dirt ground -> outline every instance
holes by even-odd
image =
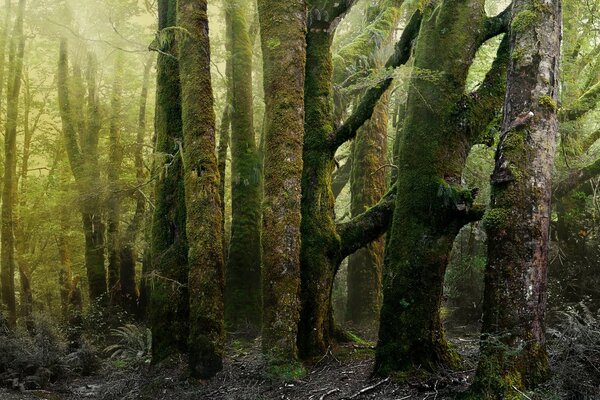
[[[422,380],[415,379],[399,384],[390,379],[372,378],[374,352],[372,347],[367,345],[348,344],[337,347],[308,367],[304,378],[284,383],[271,379],[264,369],[261,360],[258,341],[243,346],[238,343],[230,346],[223,371],[210,381],[193,381],[186,377],[184,360],[171,360],[168,364],[157,367],[146,365],[122,365],[106,360],[102,369],[95,375],[56,384],[44,390],[23,392],[0,389],[0,400],[28,400],[32,399],[65,400],[93,399],[104,400],[152,399],[171,400],[205,399],[216,400],[331,400],[354,399],[402,400],[415,399],[423,400],[452,399],[456,393],[465,390],[473,376],[478,343],[477,338],[456,336],[451,340],[464,360],[462,371],[450,371]]]

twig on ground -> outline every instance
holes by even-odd
[[[326,397],[332,394],[339,392],[341,390],[338,388],[334,388],[323,394],[319,399],[320,400],[324,400],[325,398]]]
[[[377,383],[362,389],[353,395],[343,399],[354,399],[361,395],[366,393],[380,386],[385,383],[390,381],[389,377]]]
[[[514,385],[512,385],[513,389],[516,390],[516,391],[527,399],[529,400],[533,400],[532,399],[520,390]]]

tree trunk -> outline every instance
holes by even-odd
[[[142,228],[146,211],[146,197],[142,190],[145,183],[146,177],[144,166],[143,151],[146,138],[146,115],[150,75],[154,59],[153,56],[146,60],[144,68],[142,87],[139,102],[138,122],[136,140],[136,144],[134,154],[134,161],[136,173],[136,184],[137,186],[133,195],[136,201],[136,206],[134,214],[125,232],[121,239],[121,247],[119,279],[120,283],[120,303],[124,309],[131,313],[137,313],[137,303],[139,295],[136,283],[136,266],[137,260],[136,243],[140,229]]]
[[[508,84],[501,138],[496,154],[496,164],[492,179],[492,196],[490,206],[484,218],[488,239],[488,262],[485,278],[484,309],[480,358],[474,388],[477,398],[495,399],[518,395],[517,390],[530,387],[547,378],[549,371],[545,342],[544,318],[546,301],[546,285],[551,197],[551,181],[558,128],[557,115],[558,83],[561,31],[561,0],[549,0],[542,4],[532,0],[514,0],[510,37],[511,60],[508,71]]]
[[[85,101],[85,93],[79,70],[75,65],[73,79],[69,75],[67,41],[63,38],[60,47],[58,70],[58,96],[60,112],[63,128],[63,137],[71,169],[77,184],[79,195],[79,205],[82,217],[83,228],[85,239],[85,263],[91,302],[104,301],[107,290],[106,274],[104,262],[104,226],[100,210],[100,200],[98,196],[96,186],[99,180],[98,161],[98,143],[101,123],[99,113],[99,106],[96,91],[96,61],[92,54],[88,57],[87,80],[88,92],[86,117],[84,121],[83,105]]]
[[[120,227],[121,211],[121,201],[122,197],[120,187],[120,179],[121,167],[123,156],[123,151],[121,143],[122,117],[122,93],[123,89],[122,76],[123,62],[122,55],[118,55],[115,64],[115,74],[112,88],[111,101],[111,111],[109,132],[108,169],[107,173],[108,183],[107,214],[107,242],[108,264],[108,286],[111,303],[115,305],[118,301],[119,286],[120,284],[119,278],[121,265],[121,231]]]
[[[263,257],[264,263],[263,286],[263,323],[262,340],[263,352],[271,364],[293,363],[297,358],[296,341],[300,308],[299,290],[300,286],[300,230],[301,208],[302,153],[304,129],[304,80],[306,56],[305,34],[306,30],[306,6],[303,0],[273,3],[267,0],[259,0],[258,4],[264,62],[265,112],[265,134],[264,177]]]
[[[231,143],[232,165],[231,177],[232,197],[232,222],[226,273],[225,308],[226,320],[233,330],[244,331],[251,336],[258,334],[262,320],[260,227],[261,219],[261,174],[254,130],[253,111],[252,70],[253,44],[250,39],[246,17],[248,0],[228,0],[226,6],[227,33],[231,54],[230,67],[231,73],[229,85],[231,92]]]
[[[328,141],[333,132],[333,112],[331,99],[333,94],[332,75],[333,71],[331,49],[333,35],[326,29],[310,29],[306,36],[307,52],[305,94],[305,135],[303,152],[302,205],[301,299],[302,303],[298,337],[298,345],[301,356],[307,358],[324,354],[329,346],[333,332],[330,300],[336,263],[330,251],[339,247],[339,238],[336,233],[334,209],[334,198],[331,188],[334,165],[334,152],[329,145]]]
[[[187,234],[189,246],[189,299],[190,309],[188,351],[190,368],[192,376],[205,379],[213,376],[222,369],[222,362],[224,342],[224,312],[223,308],[224,266],[222,243],[222,219],[219,192],[219,177],[216,155],[215,120],[210,69],[210,46],[208,32],[207,0],[178,0],[178,24],[186,33],[179,42],[183,140],[183,146],[180,150],[184,163],[185,196],[187,215]]]
[[[354,142],[353,165],[350,182],[351,186],[351,213],[354,217],[363,213],[371,207],[377,204],[386,191],[386,172],[383,166],[387,163],[388,93],[382,97],[370,120],[358,133]],[[381,289],[384,243],[384,239],[380,238],[352,255],[349,259],[348,264],[346,320],[358,326],[365,327],[377,326],[381,302]]]
[[[344,243],[335,226],[334,201],[332,190],[332,174],[335,164],[334,155],[339,146],[354,137],[357,131],[371,116],[379,99],[390,86],[393,78],[386,78],[368,90],[352,115],[338,128],[334,130],[332,73],[333,69],[331,51],[332,37],[335,27],[344,14],[355,2],[336,3],[324,9],[313,8],[310,12],[307,37],[307,60],[305,76],[305,133],[303,155],[302,206],[301,297],[302,305],[298,336],[298,344],[300,355],[305,358],[322,355],[330,345],[334,334],[333,315],[331,305],[331,295],[335,273],[344,258],[378,237],[387,229],[388,222],[369,216],[350,226],[345,228],[351,239],[357,244]],[[420,23],[420,13],[412,19],[397,45],[394,53],[387,62],[386,67],[395,68],[408,60],[415,32]],[[369,226],[369,233],[355,235],[355,226],[364,222]],[[325,14],[329,16],[327,20],[314,17]]]
[[[155,151],[157,155],[156,165],[155,206],[153,216],[151,242],[152,272],[147,279],[148,285],[152,287],[150,295],[149,316],[152,329],[153,351],[153,362],[158,362],[177,351],[187,351],[189,304],[187,290],[188,274],[185,197],[184,190],[182,156],[177,146],[182,142],[180,86],[178,60],[168,54],[177,54],[175,39],[171,38],[165,44],[158,56],[157,73],[156,111],[155,120],[156,142]],[[176,25],[176,0],[160,0],[158,3],[160,35],[167,35],[165,30]]]
[[[414,70],[408,95],[405,123],[397,150],[397,196],[390,236],[386,249],[383,285],[384,300],[382,310],[375,369],[381,375],[396,371],[409,371],[415,368],[435,370],[441,365],[456,366],[458,356],[448,347],[440,316],[444,276],[453,242],[460,229],[471,219],[471,208],[476,191],[462,186],[461,179],[466,160],[472,145],[480,142],[480,137],[502,103],[504,69],[507,57],[501,48],[498,57],[477,93],[465,96],[466,79],[477,50],[486,39],[501,32],[487,28],[493,20],[486,18],[483,0],[454,1],[446,0],[429,4],[425,9],[414,56]]]
[[[16,187],[16,142],[19,107],[19,97],[21,85],[25,39],[23,32],[23,23],[25,4],[25,0],[20,0],[14,30],[10,41],[8,82],[7,89],[7,116],[5,130],[5,164],[2,197],[1,252],[1,266],[2,300],[8,311],[7,321],[10,328],[15,328],[17,318],[14,280],[15,267],[14,218],[14,212]]]

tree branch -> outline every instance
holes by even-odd
[[[330,140],[333,151],[347,141],[355,137],[357,131],[364,123],[370,119],[377,104],[382,95],[388,90],[394,78],[390,76],[368,90],[352,115],[346,121],[346,122],[335,131]],[[422,19],[422,15],[420,11],[416,11],[411,18],[395,48],[395,52],[388,60],[385,66],[388,69],[396,68],[406,63],[410,57],[414,41],[418,35]]]
[[[597,129],[585,139],[584,140],[582,146],[582,150],[583,152],[587,152],[599,139],[600,141],[600,129]]]
[[[349,222],[343,223],[337,225],[337,231],[341,239],[340,254],[340,261],[378,238],[386,232],[391,224],[392,217],[395,205],[396,195],[396,185],[394,185],[382,199],[374,206],[364,213],[353,218]]]
[[[568,195],[578,187],[589,180],[600,175],[600,158],[591,164],[578,170],[572,172],[564,179],[554,186],[554,191],[553,196],[556,200],[562,198]]]
[[[478,43],[479,47],[481,45],[490,39],[499,35],[503,33],[507,33],[511,19],[511,14],[512,4],[499,14],[493,17],[487,18],[484,23],[484,28],[483,33],[479,42]]]
[[[483,143],[488,144],[494,140],[493,135],[489,135],[486,129],[502,108],[506,90],[506,82],[507,68],[510,57],[509,40],[508,35],[505,35],[498,49],[496,57],[491,68],[486,75],[483,82],[475,92],[465,96],[459,107],[461,117],[459,121],[460,126],[464,126],[467,136],[472,144]]]
[[[561,109],[559,113],[559,118],[561,122],[574,121],[593,109],[594,109],[600,98],[600,82],[598,82],[593,86],[573,103],[570,107]]]

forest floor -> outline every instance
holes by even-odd
[[[428,400],[453,399],[457,393],[466,389],[473,376],[477,358],[478,340],[477,336],[453,333],[449,335],[453,344],[464,360],[462,370],[443,372],[425,379],[410,379],[400,384],[390,379],[372,378],[374,351],[371,345],[351,343],[337,346],[312,365],[307,366],[306,376],[285,383],[271,378],[264,368],[260,354],[259,341],[243,344],[239,341],[233,341],[229,347],[223,371],[209,381],[192,381],[186,375],[184,360],[172,360],[157,367],[142,364],[129,365],[109,360],[104,361],[101,369],[94,375],[60,382],[43,390],[18,392],[0,389],[0,400],[31,400],[35,399],[62,400],[96,399],[101,400],[155,399],[168,400],[208,399],[213,400],[332,400],[352,399],[405,400],[411,399]]]
[[[89,361],[87,365],[94,365],[93,374],[84,376],[71,355],[78,354],[80,360],[98,360],[92,351],[84,347],[78,352],[59,359],[63,374],[58,377],[56,382],[42,385],[43,390],[24,390],[34,377],[23,372],[20,379],[0,379],[3,387],[12,386],[18,390],[0,389],[0,400],[86,400],[355,400],[436,400],[453,399],[467,388],[473,379],[478,358],[479,338],[474,327],[447,330],[448,338],[462,358],[462,367],[458,370],[439,371],[435,374],[416,374],[405,380],[372,377],[375,350],[372,342],[359,341],[338,345],[306,367],[306,372],[303,376],[285,381],[274,379],[265,366],[260,350],[260,341],[231,340],[227,348],[223,371],[211,380],[199,381],[190,379],[187,373],[186,363],[183,357],[172,358],[157,365],[150,365],[146,357],[107,357],[99,362]],[[524,393],[521,398],[532,400],[552,400],[567,399],[600,400],[600,318],[587,315],[562,313],[561,331],[549,329],[549,344],[550,362],[553,366],[552,379],[534,392]],[[9,352],[17,348],[17,354],[34,354],[35,350],[22,345],[18,348],[5,339],[4,344]],[[20,367],[24,371],[31,370],[28,360]],[[41,352],[47,355],[56,351],[51,346]],[[47,370],[42,366],[34,375]],[[0,360],[6,351],[0,348]],[[373,335],[361,335],[373,340]]]

